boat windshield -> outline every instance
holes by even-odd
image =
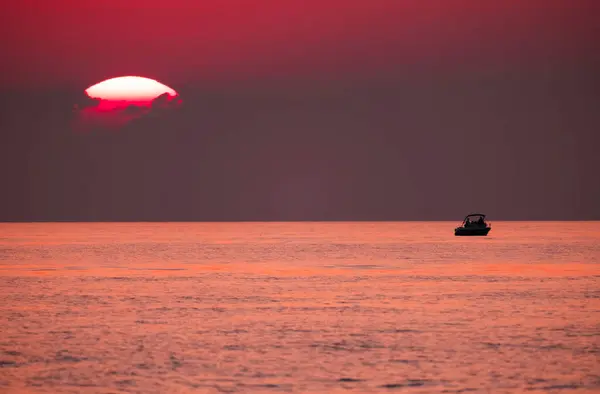
[[[485,226],[486,224],[485,219],[485,215],[479,214],[471,214],[466,217],[463,224],[465,227],[474,226]]]

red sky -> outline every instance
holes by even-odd
[[[493,1],[441,0],[437,1],[403,0],[304,0],[300,1],[256,0],[201,1],[197,0],[114,0],[92,1],[58,0],[13,0],[3,3],[1,12],[5,20],[2,27],[3,72],[0,76],[1,86],[45,86],[53,84],[91,84],[112,76],[138,74],[159,79],[167,84],[214,79],[240,79],[257,76],[316,75],[392,72],[399,66],[433,67],[538,65],[547,62],[565,62],[597,59],[598,18],[600,7],[595,0],[517,0]]]

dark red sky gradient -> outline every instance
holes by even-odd
[[[427,67],[451,70],[456,67],[475,69],[483,67],[504,68],[598,60],[599,6],[596,0],[517,0],[487,1],[445,0],[433,1],[411,0],[304,0],[300,1],[258,0],[199,1],[195,0],[114,0],[92,1],[58,0],[13,0],[2,4],[3,23],[2,32],[3,72],[0,76],[1,86],[65,84],[88,85],[113,76],[135,74],[158,78],[168,84],[214,80],[237,80],[256,77],[306,76],[319,78],[333,75],[395,73],[398,67]]]
[[[0,220],[209,220],[461,220],[468,211],[483,211],[493,220],[551,220],[600,219],[600,183],[596,172],[600,165],[600,0],[55,0],[11,0],[1,5],[0,145]],[[149,110],[129,106],[117,116],[97,118],[84,89],[109,77],[139,75],[157,80],[177,90],[183,101],[170,104],[157,99]],[[73,133],[72,124],[81,125],[85,133]]]

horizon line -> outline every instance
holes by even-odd
[[[390,219],[380,220],[376,219],[372,220],[349,220],[341,219],[339,220],[91,220],[87,221],[83,220],[43,220],[21,221],[17,220],[11,221],[0,220],[0,224],[40,224],[45,223],[49,224],[56,223],[113,223],[117,224],[136,223],[205,223],[209,224],[222,223],[386,223],[419,222],[462,222],[463,219],[451,220],[414,219],[406,220],[394,220]],[[496,219],[488,221],[491,223],[498,222],[600,222],[600,219],[529,219]]]

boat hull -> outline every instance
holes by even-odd
[[[491,229],[491,227],[479,228],[469,228],[459,227],[455,229],[455,236],[487,236],[487,235]]]

